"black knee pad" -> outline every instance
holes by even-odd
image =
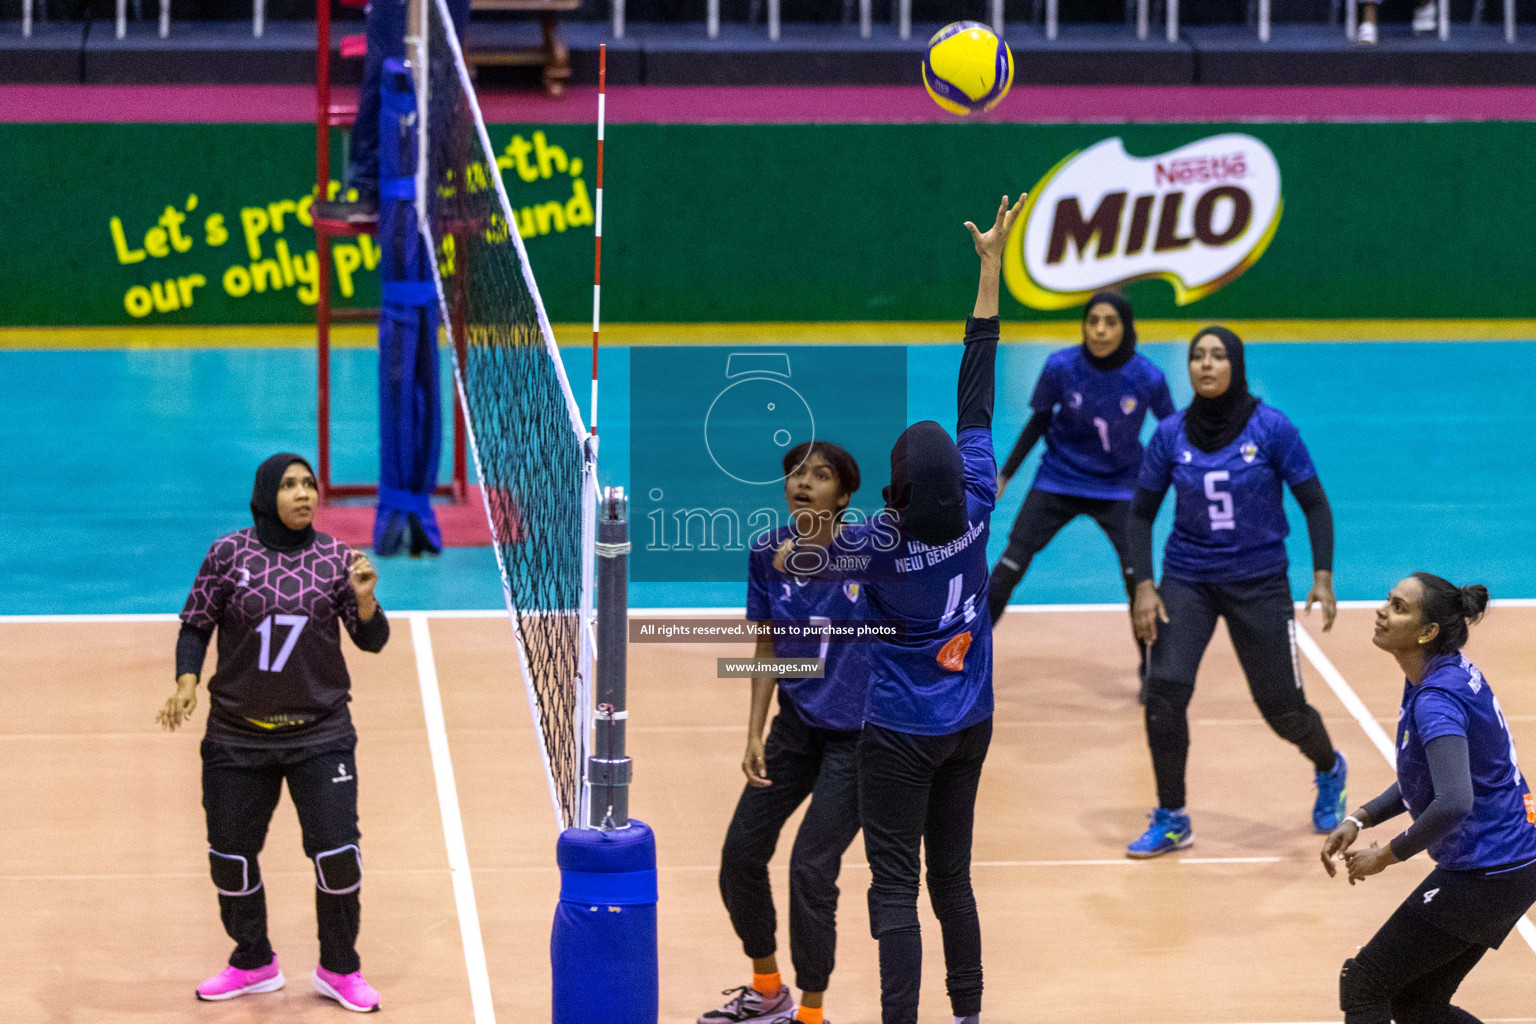
[[[255,855],[226,854],[209,848],[210,873],[216,889],[223,896],[250,896],[262,888],[258,859]]]
[[[1261,711],[1267,723],[1278,736],[1294,744],[1300,744],[1308,737],[1312,729],[1314,712],[1308,707],[1279,712]]]
[[[316,854],[314,858],[317,880],[317,889],[336,896],[356,892],[360,887],[362,876],[362,866],[359,848],[353,843],[339,848]]]
[[[920,928],[914,892],[910,899],[895,900],[878,895],[872,888],[868,897],[868,904],[871,936],[878,941],[885,934],[903,931],[915,931]]]
[[[1160,722],[1177,722],[1182,720],[1186,714],[1192,693],[1172,690],[1161,684],[1159,680],[1154,677],[1148,680],[1146,686],[1145,715],[1150,729]]]
[[[1344,962],[1340,975],[1340,1009],[1347,1014],[1372,1010],[1391,1011],[1391,995],[1384,982],[1374,970],[1351,957]]]

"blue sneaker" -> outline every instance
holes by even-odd
[[[1159,808],[1147,816],[1151,823],[1146,832],[1127,847],[1127,855],[1132,858],[1143,859],[1155,857],[1191,846],[1194,841],[1191,819],[1187,813]]]
[[[1316,772],[1315,783],[1318,791],[1312,815],[1315,830],[1321,834],[1328,834],[1335,830],[1347,815],[1347,765],[1343,753],[1336,752],[1336,763],[1330,772]]]

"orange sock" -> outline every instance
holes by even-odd
[[[803,1006],[798,1006],[795,1019],[803,1024],[823,1024],[823,1011],[821,1007],[812,1008]]]
[[[779,971],[771,974],[760,974],[754,973],[752,977],[752,985],[759,993],[770,997],[776,995],[782,986],[782,979]]]

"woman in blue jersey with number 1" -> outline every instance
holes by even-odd
[[[1147,831],[1126,848],[1131,858],[1153,857],[1192,845],[1194,836],[1184,794],[1189,737],[1187,713],[1199,665],[1219,617],[1224,619],[1253,698],[1266,722],[1281,737],[1297,746],[1313,765],[1317,792],[1311,816],[1315,830],[1329,834],[1344,817],[1347,764],[1334,748],[1320,714],[1306,702],[1295,647],[1295,625],[1285,542],[1288,532],[1281,485],[1288,485],[1305,515],[1312,550],[1313,582],[1306,604],[1322,603],[1325,630],[1331,628],[1337,610],[1332,587],[1333,529],[1331,509],[1301,435],[1286,415],[1249,393],[1242,340],[1224,327],[1207,327],[1193,336],[1187,365],[1195,394],[1190,406],[1159,424],[1143,458],[1129,531],[1137,582],[1133,613],[1138,638],[1150,644],[1144,696],[1146,726],[1159,799]],[[1168,487],[1176,492],[1174,526],[1165,550],[1161,585],[1153,583],[1152,525]]]
[[[1051,353],[1037,381],[1030,403],[1033,413],[997,477],[999,498],[1037,440],[1044,436],[1046,449],[1029,491],[1015,519],[1007,547],[992,570],[988,594],[990,618],[995,626],[1032,560],[1070,521],[1083,514],[1093,519],[1108,537],[1120,562],[1128,596],[1134,600],[1135,583],[1125,536],[1130,504],[1143,451],[1140,435],[1148,411],[1162,421],[1175,412],[1164,374],[1136,349],[1137,338],[1133,311],[1124,298],[1111,292],[1093,294],[1084,310],[1081,344]]]
[[[1345,962],[1340,980],[1340,1005],[1347,1024],[1478,1024],[1477,1018],[1449,1003],[1457,988],[1490,947],[1496,949],[1536,900],[1536,813],[1502,710],[1487,680],[1462,652],[1470,627],[1485,611],[1489,593],[1481,585],[1458,587],[1437,576],[1417,571],[1395,585],[1376,615],[1373,643],[1396,659],[1406,678],[1397,729],[1396,783],[1343,821],[1324,843],[1321,860],[1330,877],[1336,873],[1334,860],[1342,855],[1351,885],[1427,849],[1437,865],[1361,950]],[[1413,824],[1384,846],[1349,851],[1362,830],[1394,818],[1407,809]]]

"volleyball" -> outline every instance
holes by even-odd
[[[1013,81],[1013,60],[1008,46],[985,25],[971,21],[959,21],[946,26],[930,39],[922,66],[924,85],[933,101],[950,113],[963,116],[993,108],[1007,95]]]

